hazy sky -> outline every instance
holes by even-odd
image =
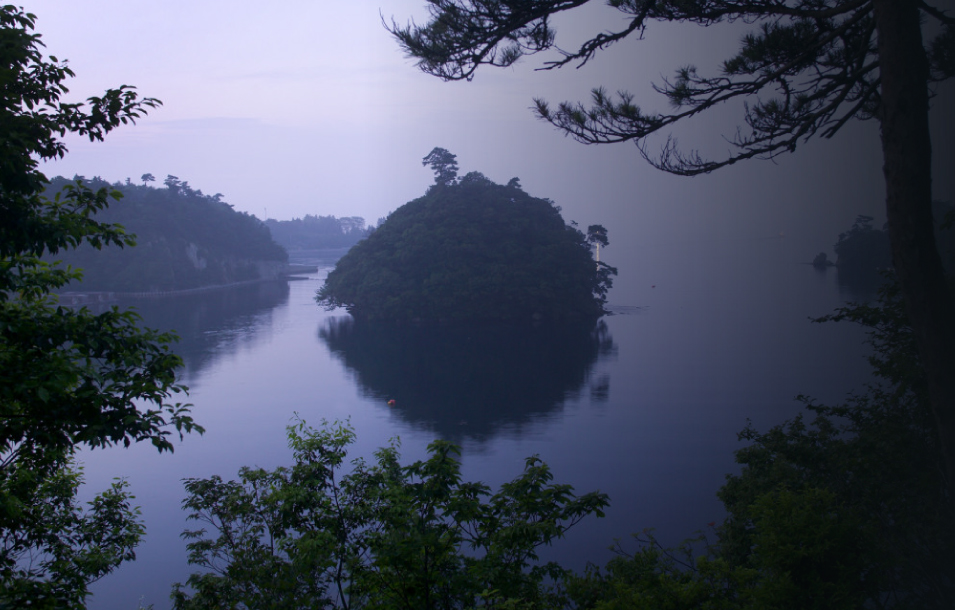
[[[776,162],[753,161],[699,178],[670,177],[645,165],[631,145],[583,146],[535,119],[529,109],[535,95],[554,101],[586,99],[592,86],[632,90],[645,110],[665,109],[666,101],[648,87],[687,62],[709,71],[735,48],[743,26],[698,27],[658,24],[648,29],[645,40],[624,41],[581,70],[536,71],[544,57],[526,58],[513,68],[480,70],[472,83],[446,83],[417,71],[382,26],[381,19],[425,19],[424,0],[280,0],[268,3],[239,0],[83,1],[32,0],[23,4],[36,15],[49,53],[68,60],[78,76],[69,85],[78,99],[121,84],[136,85],[142,94],[160,98],[165,104],[134,126],[115,131],[104,144],[72,139],[67,159],[46,166],[47,174],[99,176],[112,181],[153,173],[160,182],[169,173],[256,216],[287,219],[308,214],[361,215],[371,222],[425,191],[433,176],[420,160],[436,145],[456,153],[462,172],[476,170],[501,183],[517,175],[528,193],[556,200],[567,218],[583,225],[600,222],[610,227],[611,251],[621,243],[783,235],[829,246],[860,212],[881,216],[883,192],[877,124],[855,122],[832,141],[814,141]],[[588,33],[620,26],[620,13],[599,4],[557,21],[558,43],[571,49]],[[739,113],[730,108],[702,118],[679,133],[681,143],[718,151],[728,149],[720,134],[733,135]],[[955,201],[952,137],[936,137],[936,197]]]

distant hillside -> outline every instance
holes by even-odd
[[[271,219],[265,221],[272,234],[273,239],[289,251],[302,250],[339,249],[349,248],[362,239],[368,236],[375,229],[365,226],[365,220],[361,217],[343,217],[306,215],[304,218],[282,221]]]
[[[839,235],[838,242],[833,246],[838,259],[836,263],[841,281],[848,283],[873,283],[877,285],[883,282],[881,271],[892,267],[892,254],[887,230],[872,228],[873,217],[860,215],[849,230]],[[948,273],[955,273],[955,229],[952,224],[955,220],[955,206],[945,202],[933,201],[933,214],[935,221],[935,236],[940,256]]]
[[[252,215],[236,211],[221,199],[222,195],[207,196],[174,176],[167,176],[163,187],[116,183],[111,185],[100,179],[86,180],[94,188],[110,187],[122,193],[122,199],[95,216],[98,221],[122,224],[127,232],[136,236],[136,246],[123,248],[113,246],[99,250],[87,245],[53,256],[85,271],[82,283],[68,285],[68,290],[133,292],[178,290],[277,277],[286,271],[288,256],[286,251],[273,240],[265,224]],[[52,180],[49,191],[54,194],[73,181],[58,177]],[[151,180],[153,176],[146,174],[143,179]]]
[[[878,230],[872,226],[873,217],[859,215],[849,230],[839,234],[839,241],[832,246],[836,254],[836,267],[839,272],[839,284],[854,293],[853,300],[868,300],[886,281],[886,271],[892,276],[892,248],[889,242],[889,231],[884,227]],[[955,205],[942,201],[932,201],[932,212],[935,222],[935,242],[946,273],[952,276],[955,272]],[[825,267],[825,253],[820,253],[813,264],[819,267]]]
[[[854,280],[881,283],[881,271],[892,266],[892,255],[887,230],[873,228],[871,224],[874,218],[859,214],[850,230],[840,234],[838,242],[833,247],[837,257],[837,265],[841,278],[846,278],[850,281]]]

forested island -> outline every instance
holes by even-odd
[[[222,194],[206,195],[175,176],[168,175],[159,189],[148,184],[156,179],[150,174],[143,174],[141,186],[131,182],[110,184],[99,178],[88,180],[81,177],[52,179],[46,193],[52,195],[73,187],[79,179],[92,189],[107,188],[117,192],[122,198],[93,216],[97,222],[121,224],[127,233],[135,236],[135,247],[113,245],[99,249],[88,243],[47,256],[50,260],[60,260],[84,271],[82,282],[68,284],[66,290],[133,292],[173,291],[280,277],[287,271],[288,255],[284,248],[273,240],[267,226],[253,215],[235,210],[222,199]]]
[[[358,320],[410,322],[511,321],[595,319],[605,313],[606,295],[617,269],[593,259],[593,245],[608,245],[606,228],[593,224],[586,235],[573,224],[567,226],[554,202],[526,194],[515,177],[505,185],[496,184],[477,171],[458,178],[456,156],[437,147],[422,161],[435,172],[435,182],[423,196],[398,208],[366,239],[359,242],[340,260],[318,293],[316,301],[329,308],[344,307]]]
[[[837,258],[834,264],[838,269],[840,282],[852,285],[864,284],[877,286],[883,282],[883,273],[892,266],[892,255],[888,231],[885,226],[880,229],[872,226],[874,218],[864,215],[859,215],[849,230],[839,234],[838,241],[832,246]],[[955,272],[955,206],[947,202],[933,201],[932,206],[933,216],[936,220],[934,234],[944,267],[949,274]],[[814,266],[821,268],[833,266],[824,253],[820,253],[813,261]]]

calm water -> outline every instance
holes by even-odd
[[[328,268],[304,279],[158,301],[140,301],[136,305],[150,326],[178,329],[195,416],[208,433],[185,438],[173,455],[158,455],[147,446],[82,453],[89,490],[104,489],[114,476],[129,479],[149,532],[134,561],[95,585],[91,609],[135,609],[140,601],[167,609],[171,584],[189,576],[184,543],[178,536],[187,525],[180,507],[183,477],[233,476],[243,464],[270,468],[290,462],[284,428],[296,414],[316,426],[323,420],[349,419],[359,434],[352,454],[365,456],[397,435],[406,462],[424,457],[426,444],[439,435],[463,445],[465,477],[495,486],[518,475],[525,457],[538,453],[553,469],[556,482],[571,483],[580,493],[598,489],[611,495],[606,518],[586,520],[544,555],[576,568],[606,560],[612,541],[651,526],[665,543],[675,543],[724,514],[714,494],[733,467],[736,434],[750,418],[759,428],[778,423],[798,411],[797,393],[835,401],[868,379],[861,330],[848,325],[810,325],[808,317],[826,314],[844,301],[834,272],[821,273],[803,263],[805,250],[781,239],[745,241],[702,258],[634,252],[627,255],[656,265],[652,279],[643,280],[635,270],[621,280],[626,290],[610,293],[616,315],[604,318],[595,328],[527,329],[515,334],[495,329],[404,329],[398,332],[355,327],[343,312],[324,312],[311,300]]]

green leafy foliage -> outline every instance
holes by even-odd
[[[273,241],[267,226],[250,214],[236,211],[218,195],[210,196],[192,188],[186,183],[171,175],[163,188],[118,183],[111,185],[98,178],[85,182],[93,188],[113,189],[123,198],[120,204],[98,210],[94,216],[97,221],[121,226],[135,236],[135,248],[99,248],[86,244],[55,256],[71,266],[83,269],[82,283],[69,285],[70,289],[129,292],[178,290],[260,279],[269,279],[279,272],[287,259],[286,251]],[[52,180],[47,191],[55,193],[76,182],[59,177]]]
[[[649,530],[633,537],[640,548],[636,553],[627,552],[619,541],[611,548],[616,555],[602,568],[590,564],[584,574],[570,576],[567,580],[567,593],[576,608],[602,610],[680,610],[687,609],[726,610],[742,608],[749,600],[750,588],[758,573],[748,569],[731,569],[702,535],[685,542],[676,549],[665,549]]]
[[[594,319],[605,313],[603,307],[617,269],[594,261],[590,243],[581,231],[565,224],[557,207],[549,200],[530,197],[513,180],[510,186],[498,185],[475,171],[457,181],[434,184],[425,195],[398,208],[375,232],[352,248],[338,263],[318,293],[317,301],[329,308],[344,307],[358,319],[393,321],[500,321]],[[606,246],[606,230],[600,236]]]
[[[550,469],[537,458],[528,458],[522,474],[493,493],[485,484],[462,481],[458,447],[439,440],[428,446],[429,458],[402,466],[396,444],[376,451],[373,464],[358,458],[346,466],[347,448],[354,440],[354,430],[339,423],[315,430],[301,422],[289,427],[289,441],[295,464],[273,470],[242,468],[238,481],[224,481],[218,477],[186,480],[188,516],[205,527],[183,534],[189,540],[190,562],[205,569],[175,588],[173,598],[177,609],[246,608],[472,608],[492,599],[539,608],[557,602],[546,583],[565,574],[556,564],[540,564],[536,550],[561,538],[567,530],[589,514],[601,515],[608,502],[604,494],[593,492],[577,497],[569,485],[553,484]]]
[[[95,216],[120,194],[107,186],[94,189],[81,181],[66,184],[53,196],[43,194],[49,180],[38,170],[38,161],[62,157],[67,150],[60,138],[70,132],[98,140],[115,127],[133,121],[159,102],[150,98],[140,99],[130,86],[112,90],[83,104],[61,102],[65,80],[74,75],[64,63],[42,57],[40,35],[33,32],[35,17],[13,6],[0,7],[0,210],[0,545],[0,607],[81,607],[89,584],[131,557],[142,530],[121,483],[99,496],[84,514],[73,501],[81,478],[70,465],[75,448],[150,441],[161,451],[173,449],[168,435],[197,429],[185,405],[166,401],[186,389],[176,383],[175,372],[181,361],[168,350],[173,336],[139,328],[137,315],[115,309],[96,315],[87,310],[61,307],[52,291],[81,276],[80,272],[42,258],[84,245],[96,249],[133,243],[121,226],[103,222]]]
[[[138,510],[131,507],[132,496],[125,491],[126,483],[120,480],[89,502],[87,510],[82,510],[75,498],[82,481],[81,472],[69,463],[57,461],[45,468],[19,462],[7,466],[0,482],[0,497],[3,503],[0,514],[0,608],[78,609],[86,607],[87,585],[110,572],[123,561],[135,559],[133,550],[144,534]]]

